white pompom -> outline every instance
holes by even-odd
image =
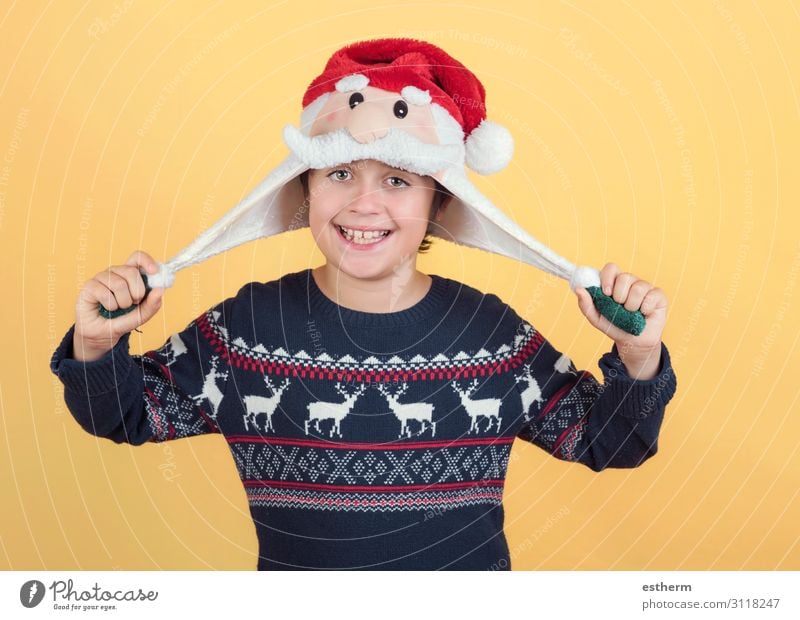
[[[601,284],[599,271],[593,267],[583,266],[577,266],[571,275],[569,282],[570,287],[573,291],[578,287],[587,288],[593,286],[600,287]]]
[[[505,168],[509,163],[513,155],[514,145],[513,138],[508,130],[501,125],[484,119],[470,134],[466,141],[466,164],[477,173],[486,175],[495,173]]]
[[[148,285],[152,288],[160,287],[167,288],[171,287],[174,283],[175,279],[175,274],[172,269],[171,269],[161,262],[156,261],[159,267],[159,271],[155,274],[147,274],[147,279]]]

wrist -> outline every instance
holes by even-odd
[[[67,356],[77,361],[84,362],[92,362],[98,360],[108,353],[114,347],[99,347],[90,345],[76,332],[73,336],[72,347]]]
[[[653,378],[657,375],[661,365],[661,343],[659,342],[658,346],[642,348],[627,346],[621,347],[617,346],[617,354],[625,366],[628,373],[631,378],[639,380],[648,380]]]

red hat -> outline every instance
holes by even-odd
[[[398,94],[410,87],[429,94],[431,103],[438,104],[461,128],[465,137],[466,163],[470,168],[482,174],[490,174],[507,167],[513,153],[513,139],[506,129],[486,119],[485,90],[479,79],[467,67],[440,48],[428,42],[407,38],[383,38],[352,43],[336,51],[327,62],[322,73],[311,82],[304,94],[302,104],[304,109],[324,95],[335,92],[341,80],[361,76],[368,80],[358,83]]]

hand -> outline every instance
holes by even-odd
[[[615,263],[607,263],[600,272],[601,288],[607,294],[630,311],[640,310],[646,319],[645,329],[637,336],[628,333],[615,326],[598,312],[589,293],[582,287],[575,288],[580,310],[591,324],[615,341],[619,354],[632,376],[655,374],[655,370],[659,367],[662,335],[665,324],[668,302],[664,291],[630,273],[620,271]]]
[[[98,359],[114,347],[121,337],[152,318],[161,307],[164,287],[154,287],[142,303],[129,313],[112,319],[105,318],[99,312],[100,303],[109,311],[131,306],[140,302],[145,295],[145,287],[139,268],[143,268],[152,275],[158,271],[158,265],[152,257],[142,251],[135,251],[124,265],[112,266],[98,273],[91,280],[87,281],[79,292],[76,308],[75,327],[73,338],[73,358],[82,361],[92,361]]]

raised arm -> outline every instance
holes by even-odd
[[[598,361],[605,381],[601,385],[590,372],[577,369],[570,359],[557,350],[528,323],[522,322],[523,343],[515,372],[515,379],[523,407],[522,416],[523,422],[517,436],[534,444],[561,460],[579,462],[598,472],[606,468],[630,468],[638,466],[658,452],[658,438],[666,407],[676,390],[676,379],[666,346],[662,343],[660,364],[656,376],[647,380],[636,380],[629,375],[616,350],[616,345]]]
[[[141,270],[153,273],[158,269],[156,262],[146,253],[137,250],[124,265],[113,266],[99,273],[82,287],[76,306],[76,319],[53,354],[50,363],[51,370],[64,383],[64,397],[69,410],[85,431],[117,442],[138,445],[150,441],[158,442],[219,431],[216,418],[228,376],[223,354],[226,349],[225,327],[220,327],[232,311],[235,297],[227,299],[194,320],[182,332],[173,335],[158,349],[139,355],[130,355],[128,348],[130,331],[151,319],[159,311],[163,289],[155,288],[147,296]],[[129,312],[116,311],[130,308]]]

